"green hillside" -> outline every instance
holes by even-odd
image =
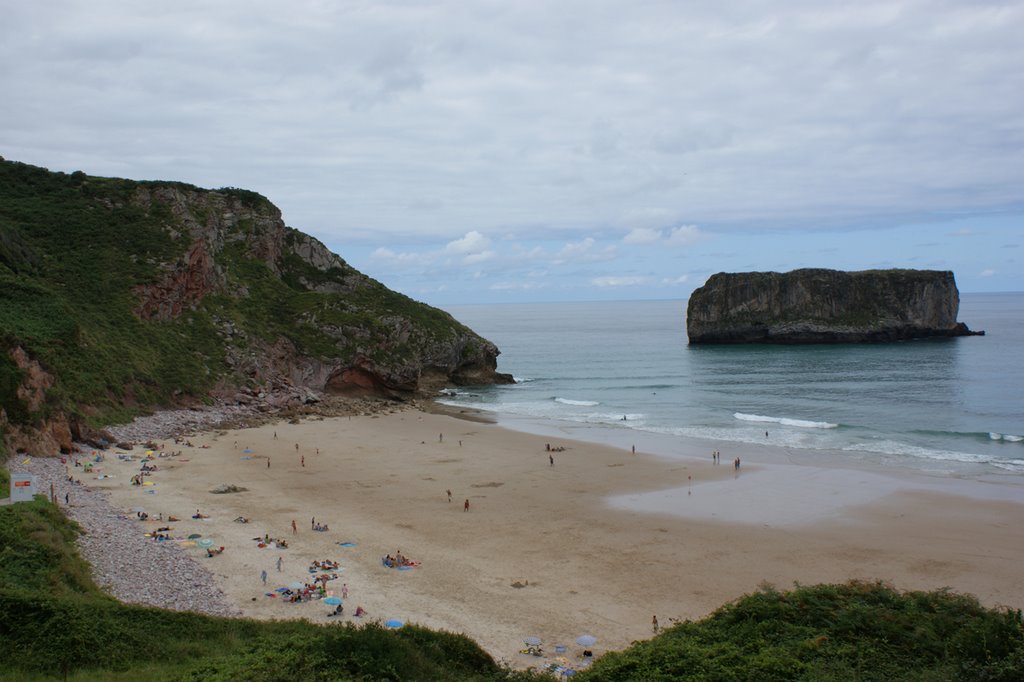
[[[466,367],[493,371],[497,349],[442,311],[416,302],[357,272],[315,240],[283,224],[279,210],[257,193],[238,189],[204,190],[180,183],[134,181],[55,172],[0,159],[0,404],[11,423],[38,425],[58,412],[96,426],[121,420],[150,407],[208,399],[210,389],[272,383],[280,356],[311,375],[322,368],[344,368],[361,357],[387,383],[412,392],[422,388],[417,382],[424,372],[455,381]],[[10,354],[17,347],[54,379],[37,405],[17,396],[26,372]]]

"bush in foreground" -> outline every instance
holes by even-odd
[[[1020,610],[984,609],[974,597],[944,591],[901,593],[881,583],[853,582],[841,585],[820,585],[781,592],[769,587],[742,598],[698,622],[681,623],[649,641],[638,643],[624,651],[607,654],[577,680],[752,680],[971,680],[998,681],[1024,680],[1024,624]]]

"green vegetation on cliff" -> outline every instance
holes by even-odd
[[[284,225],[277,209],[258,193],[231,188],[212,191],[172,182],[143,182],[54,172],[0,159],[0,406],[13,424],[37,425],[57,412],[96,426],[122,420],[151,407],[207,398],[211,388],[265,385],[297,367],[296,373],[316,378],[318,390],[330,372],[367,358],[386,384],[413,391],[423,369],[451,378],[463,367],[493,366],[497,349],[446,314],[393,291],[356,271],[314,239]],[[26,362],[36,363],[49,378],[35,401],[16,394],[26,377]],[[26,354],[20,365],[11,354],[18,347]]]

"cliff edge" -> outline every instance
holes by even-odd
[[[315,402],[324,394],[402,399],[432,395],[444,385],[511,382],[511,376],[496,372],[497,347],[444,312],[413,300],[360,273],[316,239],[284,224],[280,210],[259,193],[235,188],[208,190],[177,182],[146,182],[62,173],[0,159],[0,449],[41,454],[70,449],[72,440],[87,439],[89,431],[159,408],[215,403],[259,405],[276,411]]]
[[[801,269],[786,273],[760,272],[715,274],[690,296],[687,311],[687,333],[691,344],[773,343],[790,344],[886,342],[919,338],[981,335],[985,332],[973,332],[957,320],[959,295],[952,272],[898,269],[849,272],[824,269]]]

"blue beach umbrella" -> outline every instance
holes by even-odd
[[[395,619],[391,619],[384,622],[385,626],[389,628],[399,628],[403,626],[403,622],[399,620]]]
[[[524,643],[530,646],[536,646],[541,645],[542,641],[539,637],[533,636],[529,636],[524,639]]]
[[[333,596],[327,597],[322,601],[326,604],[331,605],[337,605],[342,604],[342,600],[340,598]]]
[[[305,587],[304,583],[296,581],[289,584],[288,587],[292,589],[301,589]]]
[[[205,538],[197,540],[197,544],[202,547],[207,548],[211,547],[213,544],[213,540],[208,538]]]
[[[247,447],[243,451],[243,453],[250,454],[254,451],[252,449]]]
[[[596,643],[597,639],[591,635],[585,634],[577,637],[576,642],[578,645],[587,647],[592,646]]]

